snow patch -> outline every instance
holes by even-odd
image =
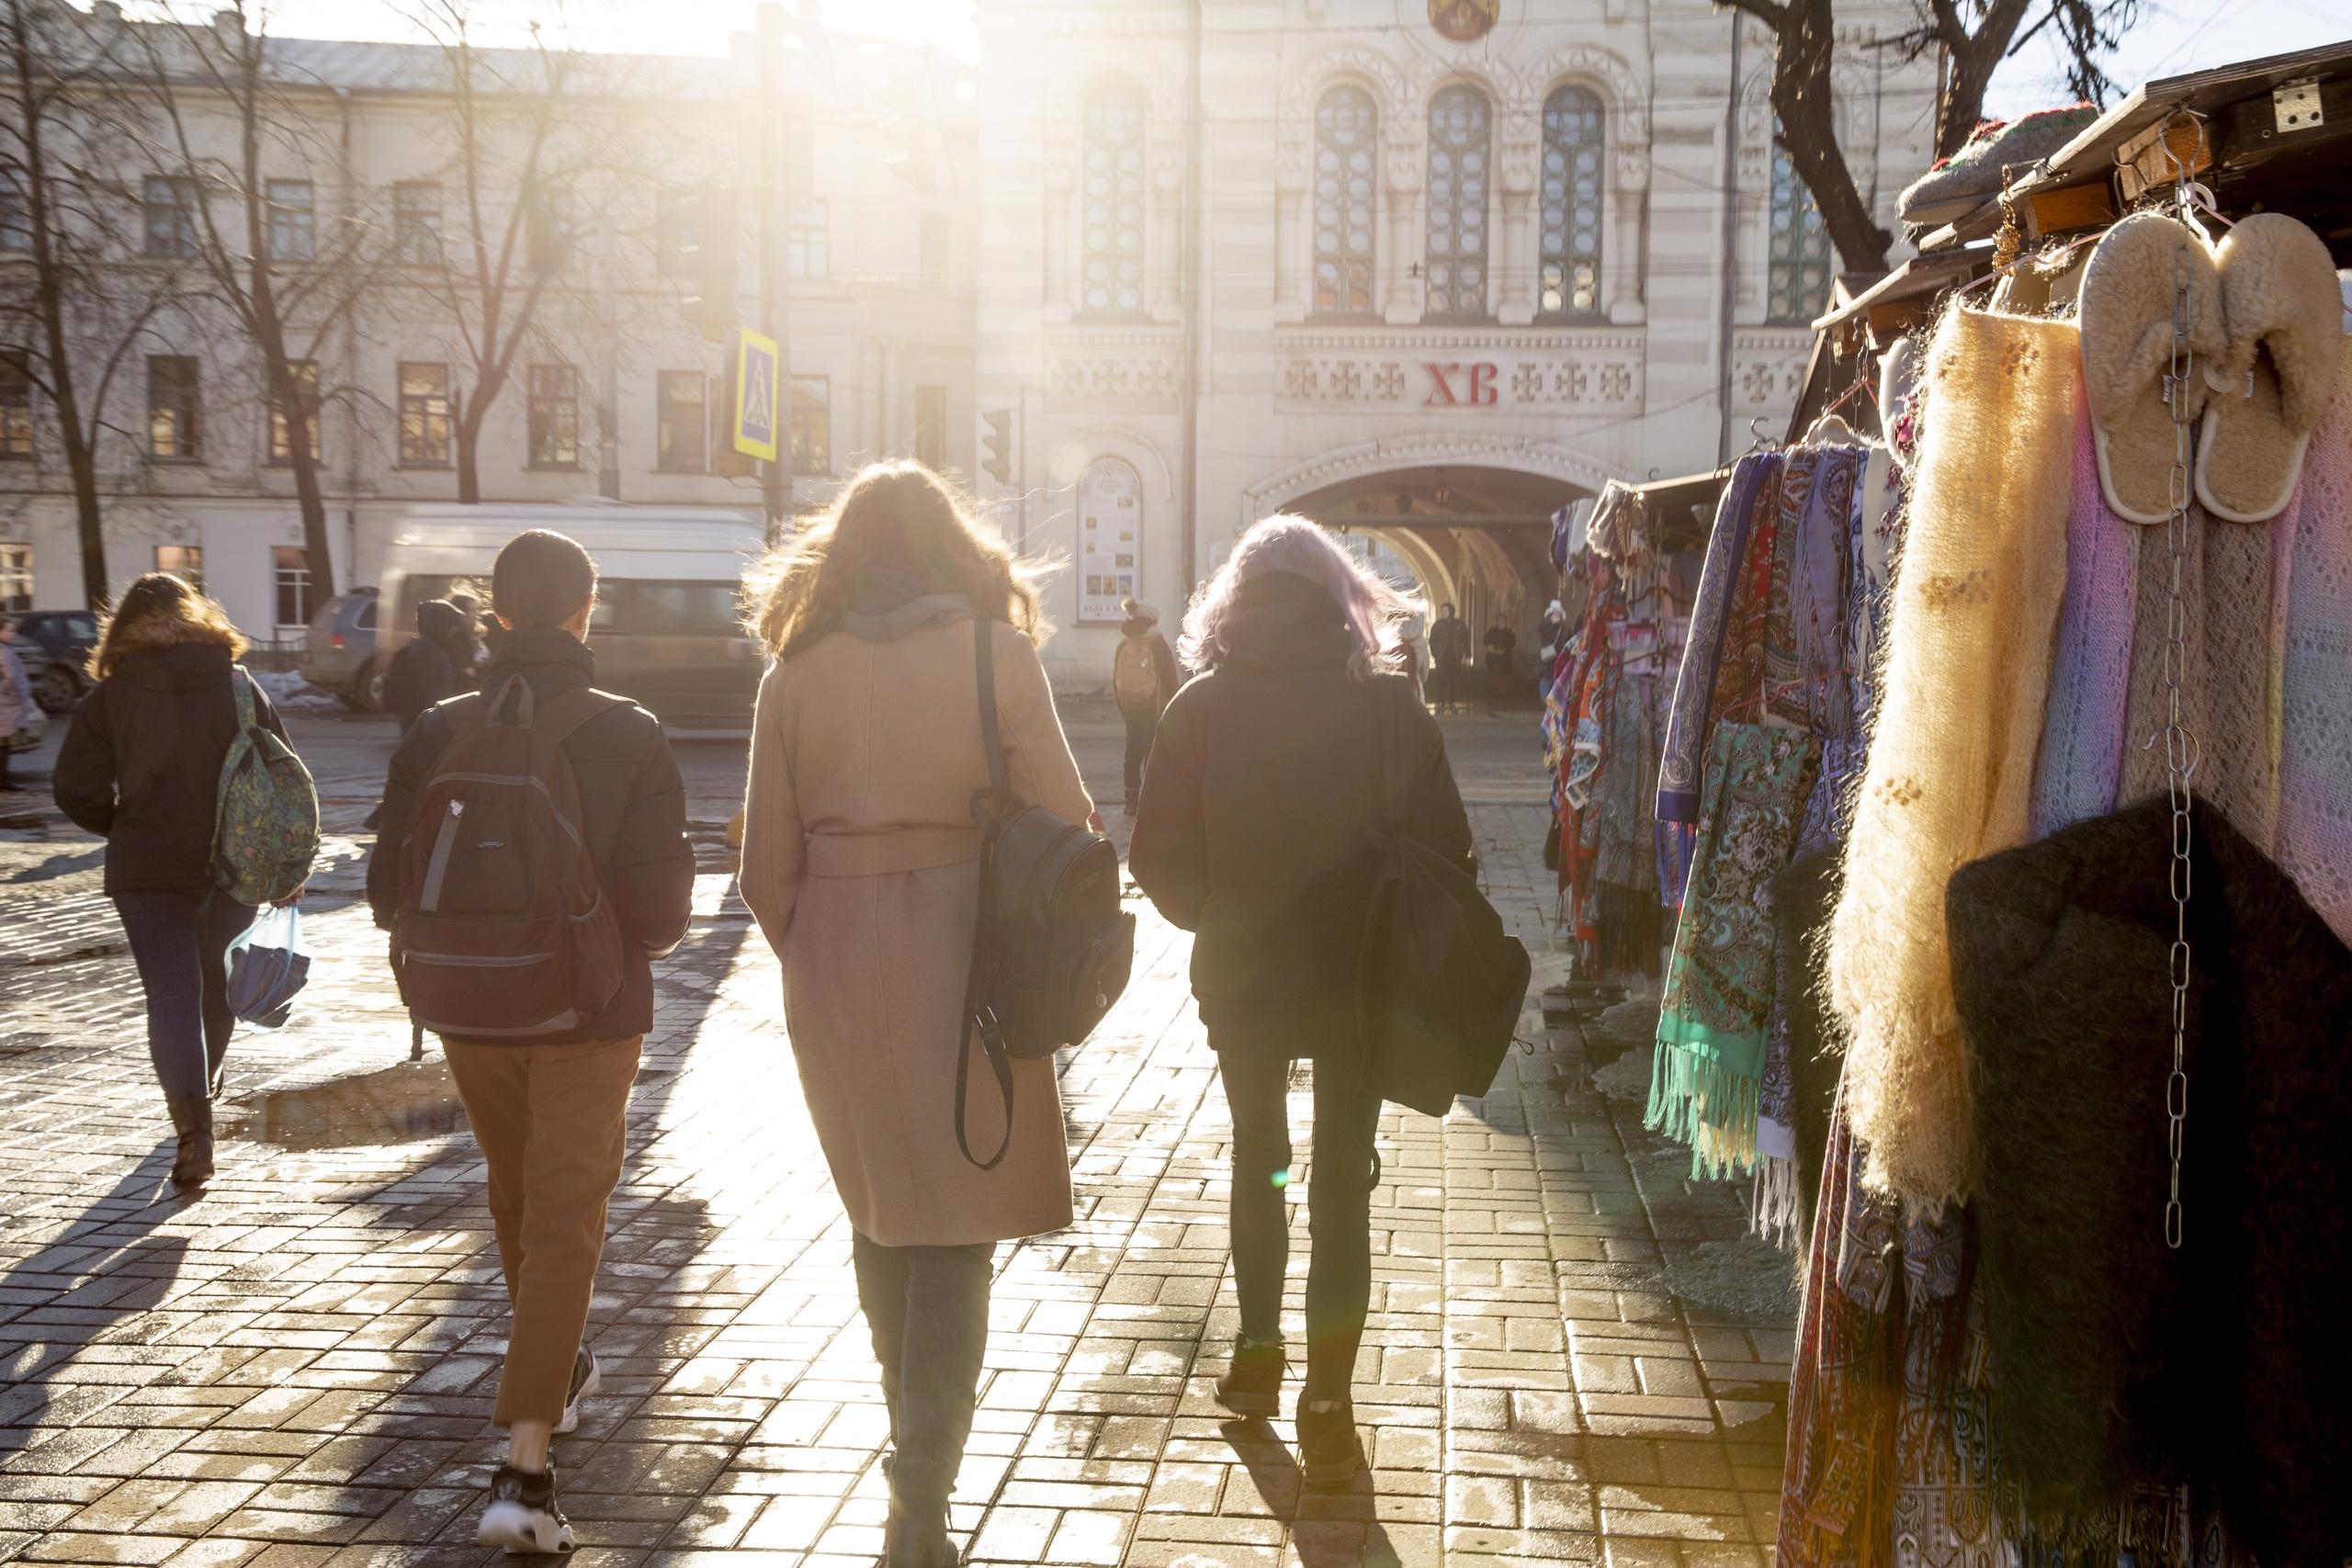
[[[266,693],[273,705],[283,711],[310,711],[336,708],[341,705],[334,695],[312,685],[298,672],[278,671],[250,671],[255,683]]]

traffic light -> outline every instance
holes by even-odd
[[[982,466],[988,474],[1001,484],[1012,483],[1012,412],[1009,410],[984,411],[982,417],[987,430],[983,439],[986,455]]]
[[[738,199],[733,186],[713,185],[701,187],[687,197],[684,228],[688,238],[682,250],[689,259],[692,291],[684,298],[686,309],[704,340],[718,343],[729,342],[737,323],[739,245]]]

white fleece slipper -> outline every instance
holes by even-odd
[[[2078,313],[2083,366],[2101,484],[2109,506],[2119,516],[2142,524],[2163,524],[2171,513],[2170,473],[2177,457],[2173,411],[2165,400],[2165,383],[2174,346],[2176,287],[2185,273],[2188,287],[2188,347],[2199,361],[2219,355],[2224,345],[2217,269],[2204,236],[2171,218],[2147,211],[2124,218],[2099,241],[2083,272]],[[2192,376],[2176,395],[2186,400],[2182,417],[2192,421],[2204,406],[2208,389],[2201,378]]]
[[[2206,369],[2208,386],[2196,472],[2196,494],[2211,514],[2235,522],[2264,522],[2283,510],[2293,493],[2311,435],[2334,391],[2343,338],[2341,291],[2328,246],[2305,224],[2284,214],[2265,212],[2242,220],[2224,239],[2216,254],[2226,346]]]

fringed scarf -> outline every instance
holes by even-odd
[[[1953,999],[1944,907],[1945,886],[1953,866],[2025,840],[2057,616],[2065,580],[2065,535],[2080,371],[2075,324],[1954,310],[1928,349],[1927,398],[1933,413],[1917,455],[1874,739],[1859,796],[1828,956],[1830,996],[1849,1039],[1846,1099],[1871,1185],[1932,1210],[1966,1196],[1974,1177],[1967,1055]]]

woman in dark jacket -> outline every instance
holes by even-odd
[[[178,1137],[172,1179],[182,1185],[200,1185],[213,1171],[211,1103],[234,1024],[228,1000],[226,951],[255,912],[218,890],[213,856],[219,776],[238,728],[235,682],[248,678],[233,664],[247,645],[220,606],[175,575],[150,572],[131,584],[108,619],[89,662],[96,682],[75,714],[52,773],[54,799],[76,824],[107,839],[104,887],[118,908],[145,994],[151,1056]],[[256,718],[283,739],[283,726],[257,685],[253,693]]]
[[[1366,829],[1396,795],[1408,833],[1470,865],[1472,840],[1438,728],[1404,676],[1387,672],[1409,603],[1362,568],[1314,523],[1275,516],[1253,527],[1191,608],[1181,646],[1187,662],[1208,671],[1182,689],[1165,713],[1142,793],[1129,859],[1135,878],[1168,919],[1196,933],[1191,977],[1235,1122],[1230,1222],[1242,1325],[1218,1397],[1239,1415],[1274,1416],[1285,1364],[1280,1312],[1288,1249],[1283,1196],[1291,1154],[1284,1103],[1292,1061],[1315,1059],[1315,1158],[1308,1200],[1313,1245],[1306,1296],[1306,1375],[1296,1415],[1302,1467],[1310,1486],[1345,1488],[1363,1461],[1352,1416],[1351,1381],[1369,1303],[1369,1207],[1379,1100],[1365,1083],[1356,1018],[1358,956],[1375,865]]]

